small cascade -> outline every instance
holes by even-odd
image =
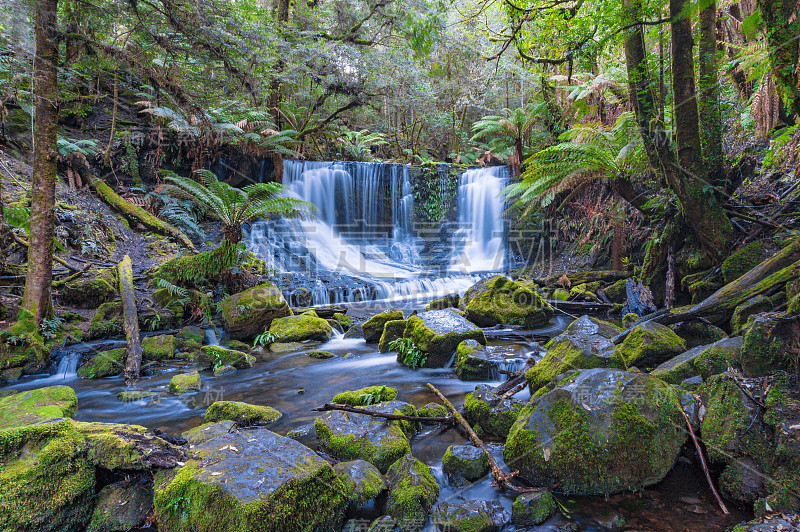
[[[502,192],[508,181],[508,168],[503,166],[467,170],[460,178],[458,197],[458,229],[454,237],[453,247],[454,251],[450,266],[452,270],[466,273],[500,271],[505,267],[505,247],[504,243],[505,225],[503,217],[504,203]]]
[[[217,331],[214,327],[210,327],[205,330],[205,336],[204,341],[206,345],[213,346],[220,346],[220,339]]]

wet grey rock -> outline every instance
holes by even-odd
[[[107,485],[99,492],[91,521],[86,532],[125,532],[143,524],[153,505],[153,487],[151,482],[135,478],[130,482],[120,481]]]
[[[446,451],[442,461],[443,467],[443,471],[451,477],[462,478],[468,481],[474,481],[483,477],[489,472],[490,468],[488,458],[482,450],[472,445],[454,445],[449,447]]]
[[[386,505],[386,511],[396,522],[401,531],[417,531],[422,529],[432,506],[436,501],[439,495],[439,487],[429,467],[415,458],[411,454],[407,454],[394,463],[387,473],[386,479],[390,487]]]
[[[498,375],[497,371],[504,365],[506,361],[505,357],[492,352],[475,340],[470,339],[460,343],[457,347],[456,353],[455,372],[458,377],[463,380],[488,380],[493,375]]]
[[[502,437],[506,437],[517,418],[518,414],[525,404],[521,401],[512,398],[501,400],[493,391],[491,386],[483,384],[477,386],[474,392],[467,394],[464,403],[464,416],[473,427],[479,426],[485,432]]]
[[[408,339],[421,351],[429,355],[424,367],[435,368],[445,367],[452,358],[458,344],[465,340],[473,339],[482,344],[486,345],[486,337],[481,329],[452,310],[435,310],[421,313],[408,318],[404,336]]]
[[[452,532],[497,532],[509,522],[510,516],[498,500],[471,500],[462,502],[443,502],[438,504],[432,513],[432,520],[439,530],[444,530]]]
[[[720,340],[711,344],[695,347],[663,363],[650,373],[669,383],[678,384],[689,378],[696,376],[706,379],[715,374],[724,372],[740,355],[743,343],[742,337],[733,337]]]
[[[344,336],[345,339],[364,339],[364,334],[363,329],[361,324],[354,323],[350,327],[345,333]]]
[[[363,460],[356,460],[348,462],[342,462],[334,466],[337,475],[346,487],[347,493],[351,508],[357,509],[361,507],[369,501],[377,498],[384,494],[388,489],[388,485],[378,469],[373,465]]]
[[[536,526],[543,523],[557,512],[557,504],[553,497],[552,493],[546,489],[542,489],[539,491],[520,494],[512,505],[512,523],[519,525]]]

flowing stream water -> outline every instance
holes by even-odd
[[[413,201],[408,166],[375,163],[317,163],[286,161],[284,181],[293,195],[314,204],[319,214],[310,221],[265,220],[253,224],[247,236],[248,246],[279,274],[302,274],[297,278],[312,294],[314,304],[350,302],[348,314],[363,318],[391,307],[406,311],[421,310],[432,297],[465,290],[483,276],[506,267],[501,191],[508,177],[505,168],[468,170],[460,179],[458,201],[460,225],[447,237],[447,254],[434,260],[424,258],[413,222]],[[204,390],[176,397],[165,392],[173,373],[191,368],[190,363],[178,362],[146,369],[137,387],[158,393],[152,398],[122,404],[115,396],[126,388],[122,376],[90,381],[77,378],[75,371],[80,356],[125,344],[115,340],[79,344],[59,353],[55,374],[25,377],[11,388],[20,390],[63,383],[75,389],[79,400],[78,420],[138,424],[174,435],[201,424],[204,411],[215,400],[232,400],[272,406],[283,413],[283,419],[268,428],[283,435],[293,430],[301,442],[316,449],[313,408],[330,401],[335,393],[377,384],[397,388],[397,399],[422,406],[436,399],[424,385],[430,382],[459,407],[479,382],[457,380],[451,368],[411,370],[397,362],[395,354],[379,354],[375,346],[337,334],[332,340],[318,347],[338,355],[329,361],[310,358],[301,351],[284,354],[261,352],[254,367],[216,377],[205,371],[202,375]],[[618,495],[608,498],[558,497],[584,531],[603,531],[615,514],[623,516],[632,530],[723,530],[748,516],[738,512],[723,520],[699,471],[683,458],[661,484],[637,494]],[[448,445],[467,443],[459,431],[427,427],[412,439],[412,454],[432,467],[441,489],[439,501],[498,499],[510,513],[514,494],[499,493],[487,478],[464,488],[452,485],[441,471],[441,460]],[[518,368],[528,357],[542,357],[540,346],[533,342],[497,339],[489,341],[489,350],[505,358],[508,369]],[[536,333],[555,336],[570,323],[566,318],[558,317]],[[224,331],[208,329],[206,344],[225,344]],[[567,521],[562,515],[536,530],[555,530]],[[502,464],[502,446],[492,443],[493,453]],[[521,392],[516,398],[527,401],[528,392]],[[366,512],[364,519],[377,517]],[[290,299],[297,295],[287,289]]]

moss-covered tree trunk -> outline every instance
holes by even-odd
[[[57,0],[36,0],[35,5],[35,38],[37,47],[35,81],[36,118],[34,132],[35,143],[31,192],[31,215],[29,249],[25,291],[21,308],[33,312],[38,323],[52,312],[51,288],[55,222],[55,186],[57,174],[58,83],[57,79],[58,55]]]
[[[720,106],[720,97],[717,60],[717,40],[716,36],[717,10],[716,2],[713,2],[700,12],[699,69],[699,95],[698,102],[699,108],[701,143],[710,182],[721,191],[725,191],[726,185],[722,139],[722,118]]]
[[[798,68],[800,49],[800,11],[800,6],[796,0],[757,0],[766,29],[769,51],[776,82],[789,109],[800,116],[800,72]]]

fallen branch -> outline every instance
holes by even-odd
[[[69,264],[64,260],[54,255],[53,260],[66,267],[73,272],[77,272],[81,270]],[[16,235],[14,235],[15,242],[25,247],[29,248],[30,246],[28,242],[22,239]]]
[[[191,251],[196,253],[196,249],[191,240],[180,230],[149,213],[142,208],[134,205],[120,196],[101,180],[91,176],[89,178],[90,183],[101,198],[108,204],[124,214],[126,216],[163,235],[173,237],[185,247]]]
[[[522,492],[528,492],[539,491],[539,488],[530,488],[518,486],[511,483],[512,478],[518,474],[518,472],[507,473],[503,472],[501,468],[482,440],[477,435],[468,423],[443,394],[436,389],[432,384],[427,383],[427,387],[442,400],[455,419],[467,433],[473,444],[484,452],[489,462],[492,474],[495,480],[494,484],[498,489],[503,490],[509,489],[513,491]]]
[[[498,403],[512,398],[515,395],[525,389],[528,384],[526,380],[525,380],[519,384],[511,389],[503,395],[498,398],[497,401]]]
[[[87,271],[91,268],[91,265],[87,265],[84,269],[77,272],[61,280],[52,283],[52,287],[55,288],[62,286],[76,279],[81,276]]]
[[[118,266],[119,282],[119,289],[122,301],[124,325],[126,336],[126,365],[124,373],[126,385],[131,386],[139,379],[141,366],[142,351],[138,321],[138,313],[136,305],[132,274],[132,266],[130,258],[127,254]]]
[[[314,408],[313,411],[317,411],[321,412],[338,410],[347,412],[367,415],[373,417],[377,417],[390,420],[407,421],[425,423],[443,423],[452,424],[454,420],[451,416],[441,417],[426,417],[410,416],[399,414],[377,412],[369,409],[341,404],[333,404],[327,403],[322,406]]]
[[[716,499],[722,511],[726,515],[730,514],[726,507],[715,487],[706,464],[703,452],[695,435],[688,416],[684,411],[683,415],[690,435],[699,456],[704,473],[710,488]]]
[[[519,371],[513,374],[508,380],[497,387],[492,392],[499,396],[523,384],[527,384],[527,380],[525,378],[525,374],[535,363],[535,359],[531,358],[528,358],[524,367]]]

